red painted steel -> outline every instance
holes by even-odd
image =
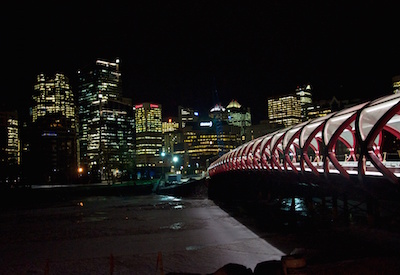
[[[262,136],[244,144],[220,157],[209,166],[208,173],[210,177],[233,170],[248,171],[255,171],[265,173],[272,173],[276,176],[285,173],[319,176],[325,175],[327,178],[338,175],[347,180],[353,176],[362,180],[366,177],[383,177],[393,183],[398,184],[400,176],[400,149],[398,159],[386,161],[386,152],[382,152],[382,146],[385,142],[386,136],[391,136],[400,141],[400,94],[394,94],[348,108],[336,113],[332,113],[325,117],[312,120]],[[340,146],[347,154],[338,156],[336,152]]]

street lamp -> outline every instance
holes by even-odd
[[[173,173],[177,172],[175,170],[175,165],[176,167],[178,160],[179,162],[179,157],[177,156],[173,156],[172,159],[173,165],[171,167],[171,172],[175,172]]]

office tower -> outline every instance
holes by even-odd
[[[165,154],[173,154],[175,150],[175,146],[180,142],[181,138],[181,132],[179,129],[179,123],[178,123],[176,118],[168,118],[168,120],[162,122],[163,145],[162,151]]]
[[[239,127],[241,130],[241,135],[243,136],[243,140],[245,139],[244,134],[245,136],[245,128],[251,126],[251,115],[250,108],[246,108],[242,106],[236,100],[232,100],[228,105],[226,109],[228,113],[228,124],[231,125]]]
[[[71,128],[75,129],[76,123],[74,96],[67,77],[63,74],[57,73],[53,78],[47,77],[43,74],[38,74],[34,88],[33,98],[34,104],[32,107],[32,122],[34,122],[40,118],[50,114],[57,114],[62,116],[69,120]]]
[[[178,112],[179,118],[178,116],[179,122],[179,126],[181,129],[185,127],[187,123],[196,122],[198,121],[199,116],[199,112],[191,108],[187,107],[179,106],[178,108]]]
[[[312,89],[310,85],[304,85],[300,86],[297,86],[295,93],[297,95],[300,102],[301,108],[301,116],[303,121],[307,120],[309,119],[308,114],[308,110],[311,106],[312,108],[312,92],[311,94]]]
[[[289,94],[289,95],[282,96],[272,97],[268,99],[268,119],[271,124],[280,124],[284,127],[288,127],[299,123],[302,121],[301,110],[301,104],[298,95]]]
[[[74,98],[68,79],[65,75],[57,73],[54,77],[47,77],[43,74],[39,74],[35,85],[34,86],[33,103],[31,115],[32,121],[29,132],[29,143],[26,161],[28,163],[26,172],[32,183],[38,184],[47,183],[51,184],[66,183],[71,183],[77,178],[77,167],[78,163],[76,129],[76,122]]]
[[[78,71],[79,83],[78,94],[79,116],[79,133],[81,164],[84,174],[88,173],[93,181],[105,180],[109,181],[119,177],[131,177],[133,170],[134,146],[134,123],[133,110],[131,100],[122,97],[121,74],[119,68],[119,58],[112,62],[98,59],[95,63],[88,66]]]
[[[16,111],[0,111],[0,185],[11,185],[16,183],[19,181],[18,168],[20,164],[20,141],[18,125],[19,125],[18,119],[18,115]]]
[[[168,118],[168,120],[162,122],[162,133],[165,133],[177,131],[179,128],[179,124],[176,119],[177,118]]]
[[[161,161],[160,156],[162,145],[162,107],[160,104],[148,103],[149,102],[135,105],[136,136],[136,166],[141,172],[143,177],[153,177],[157,167],[161,166]]]
[[[393,93],[400,93],[400,75],[395,75],[397,76],[392,77],[392,85]]]
[[[222,121],[228,121],[228,114],[226,108],[224,107],[220,104],[216,104],[213,108],[210,109],[209,113],[209,117],[212,119],[217,120],[215,119]]]
[[[210,120],[207,121],[201,121],[197,123],[192,123],[183,129],[183,145],[181,149],[175,150],[175,154],[179,154],[183,160],[183,168],[190,174],[194,173],[195,174],[206,170],[210,161],[217,159],[221,152],[226,153],[235,148],[241,144],[241,139],[240,128],[230,125],[228,125],[226,121],[221,122],[220,126],[221,130],[217,136],[217,125]]]

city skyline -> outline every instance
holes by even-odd
[[[176,114],[178,105],[190,106],[207,112],[214,104],[213,92],[217,88],[220,102],[224,105],[235,99],[245,106],[251,108],[256,122],[266,117],[267,97],[294,92],[297,85],[312,84],[315,99],[328,98],[333,96],[358,98],[364,100],[390,93],[391,77],[400,74],[400,41],[396,33],[395,13],[392,7],[373,1],[358,4],[334,2],[320,3],[262,3],[226,2],[212,3],[207,1],[186,3],[180,1],[171,3],[158,2],[140,3],[130,6],[120,2],[109,6],[83,4],[77,5],[61,3],[49,7],[45,4],[6,5],[6,13],[2,20],[5,61],[8,67],[4,89],[13,93],[6,101],[17,108],[29,101],[33,91],[34,78],[41,73],[53,74],[61,72],[71,79],[73,92],[77,92],[77,86],[74,82],[77,70],[99,58],[111,60],[117,57],[121,60],[122,83],[124,96],[131,98],[133,103],[148,102],[160,102],[167,117]]]

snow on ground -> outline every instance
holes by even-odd
[[[270,260],[279,260],[284,253],[266,242],[207,199],[179,199],[169,196],[147,195],[146,196],[114,197],[90,197],[79,200],[65,201],[51,207],[0,211],[0,274],[42,274],[47,272],[51,274],[110,274],[110,266],[116,274],[157,274],[162,265],[164,272],[211,273],[228,263],[242,264],[253,270],[258,263]]]

